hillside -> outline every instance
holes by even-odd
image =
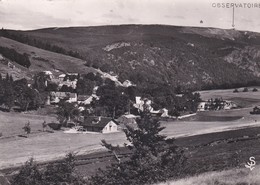
[[[21,54],[25,53],[29,55],[29,58],[31,62],[30,68],[28,69],[14,62],[9,60],[2,56],[1,55],[0,62],[0,73],[4,74],[8,73],[12,75],[15,79],[19,78],[23,78],[32,79],[33,75],[38,72],[46,70],[51,71],[55,74],[59,74],[63,72],[74,72],[87,73],[95,70],[85,66],[84,67],[85,61],[65,55],[59,54],[34,47],[6,38],[0,36],[0,46],[14,49]],[[9,66],[8,64],[9,61]],[[11,67],[10,65],[11,62]]]
[[[77,27],[65,28],[51,28],[29,31],[13,31],[12,33],[25,35],[29,38],[61,47],[68,51],[74,51],[87,61],[87,65],[97,67],[104,71],[113,71],[118,74],[121,81],[128,79],[134,83],[145,87],[152,83],[159,84],[169,84],[174,87],[181,86],[198,89],[216,87],[226,87],[232,85],[243,85],[259,83],[260,71],[260,34],[256,33],[233,30],[227,30],[212,28],[204,28],[182,27],[155,25],[122,25],[120,26]]]

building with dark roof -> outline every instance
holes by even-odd
[[[117,132],[118,128],[118,124],[114,119],[107,117],[99,117],[92,116],[88,117],[85,117],[84,122],[80,124],[88,131],[95,132],[108,133]]]

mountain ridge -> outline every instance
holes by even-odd
[[[186,86],[186,88],[195,88],[199,89],[225,85],[228,86],[234,84],[245,84],[253,82],[259,83],[260,68],[258,61],[260,60],[258,52],[260,47],[260,34],[256,32],[240,31],[229,29],[191,27],[187,27],[163,25],[118,25],[116,26],[78,27],[54,28],[49,28],[30,31],[12,31],[12,33],[21,34],[30,38],[44,42],[78,53],[86,61],[87,66],[99,68],[105,71],[112,71],[119,75],[120,82],[128,79],[141,86],[150,86],[150,84],[169,84],[173,87],[182,86]]]

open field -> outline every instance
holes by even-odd
[[[249,185],[256,185],[260,184],[260,176],[259,172],[260,170],[260,166],[255,166],[255,168],[252,172],[248,169],[243,168],[241,169],[236,169],[226,170],[218,172],[208,172],[197,176],[186,178],[180,180],[174,181],[169,181],[165,183],[161,183],[157,185],[219,185],[236,185],[240,184]]]
[[[258,88],[260,91],[260,88],[259,87],[248,87],[248,92],[242,92],[244,88],[238,88],[239,93],[233,93],[233,90],[235,89],[227,89],[215,90],[199,91],[202,100],[206,101],[212,98],[214,99],[217,98],[221,98],[225,100],[230,100],[234,102],[238,105],[242,107],[249,107],[257,105],[260,105],[260,93],[259,91],[255,92],[251,92],[253,88]]]
[[[219,171],[236,168],[243,168],[246,161],[247,162],[250,156],[254,156],[257,164],[260,159],[260,147],[251,147],[254,146],[259,146],[260,142],[260,126],[255,128],[248,128],[229,131],[214,133],[193,136],[175,139],[177,145],[185,148],[185,152],[187,157],[187,164],[183,168],[183,176],[192,176],[200,174],[205,172],[212,171]],[[77,173],[82,175],[88,177],[96,173],[97,168],[104,168],[114,162],[116,162],[112,154],[104,151],[99,151],[101,152],[96,152],[77,156],[76,169]],[[119,155],[122,160],[129,158],[129,151],[122,148]],[[0,172],[8,176],[12,175],[15,168],[8,169],[2,170]],[[59,155],[59,157],[64,157],[65,155]],[[45,166],[45,163],[41,164]]]
[[[22,113],[10,113],[0,112],[0,134],[1,132],[4,138],[7,137],[16,136],[20,134],[24,134],[24,130],[22,129],[27,122],[30,121],[30,125],[33,133],[42,130],[42,124],[44,120],[48,123],[53,122],[51,121],[56,121],[56,118],[51,116],[38,115],[34,115]]]
[[[108,134],[66,134],[61,131],[57,131],[53,133],[43,133],[38,131],[41,127],[44,117],[47,122],[55,118],[33,115],[6,113],[1,113],[1,129],[4,137],[0,139],[0,146],[1,150],[0,157],[0,168],[3,168],[20,165],[32,156],[36,158],[36,160],[41,161],[56,160],[70,151],[75,151],[81,154],[85,154],[105,149],[100,144],[101,139],[105,139],[109,142],[121,145],[127,141],[123,132]],[[257,115],[252,116],[249,113],[247,118],[231,121],[219,121],[211,122],[203,121],[205,122],[187,121],[163,122],[161,125],[167,127],[161,133],[171,137],[180,137],[203,134],[207,133],[218,132],[251,126],[260,126],[260,122],[255,122]],[[24,131],[21,129],[28,120],[30,120],[32,127],[32,133],[29,138],[18,137],[16,134],[20,134]],[[229,115],[236,114],[240,114],[233,110],[229,110]],[[241,109],[240,115],[243,113],[244,109]],[[13,137],[5,137],[9,135],[13,135]]]
[[[256,161],[260,161],[260,148],[255,146],[260,146],[260,115],[252,115],[248,112],[252,110],[254,105],[252,104],[245,108],[229,110],[213,111],[201,112],[197,113],[197,117],[170,122],[161,122],[165,128],[161,133],[165,135],[176,138],[176,144],[185,148],[188,159],[185,174],[190,175],[199,174],[210,171],[222,170],[237,167],[242,167],[251,155],[256,157]],[[88,177],[96,172],[97,168],[103,168],[114,161],[113,156],[107,153],[104,147],[100,146],[100,141],[103,139],[112,144],[122,145],[126,142],[126,138],[123,132],[107,134],[66,134],[61,131],[56,131],[53,133],[45,132],[41,132],[43,119],[47,122],[56,121],[55,117],[35,114],[13,113],[8,113],[0,112],[0,132],[4,133],[0,140],[0,146],[1,150],[0,157],[0,169],[8,175],[8,171],[2,170],[9,168],[18,167],[33,156],[37,161],[42,163],[59,159],[63,157],[69,152],[76,152],[78,156],[77,169],[80,174]],[[23,133],[22,128],[29,119],[32,129],[32,133],[29,138],[19,137],[18,135]],[[226,97],[232,98],[231,95],[235,96],[231,90],[227,90]],[[254,99],[260,99],[259,93],[255,93]],[[123,152],[121,157],[126,158],[129,156]],[[207,96],[215,94],[211,90]],[[244,101],[247,97],[239,97]]]

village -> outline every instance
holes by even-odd
[[[78,81],[83,77],[77,73],[69,73],[61,74],[55,77],[51,71],[43,71],[44,80],[44,84],[46,88],[50,85],[56,84],[56,91],[49,91],[46,100],[45,106],[57,107],[62,106],[61,102],[73,105],[70,111],[72,112],[76,110],[77,115],[67,115],[65,119],[56,124],[52,123],[47,124],[52,130],[60,129],[62,125],[68,128],[63,133],[90,133],[94,132],[99,133],[109,133],[118,132],[126,127],[124,125],[130,125],[134,127],[136,126],[136,119],[140,118],[140,113],[147,109],[152,116],[162,121],[179,120],[196,115],[196,112],[200,112],[216,110],[227,110],[234,109],[238,107],[234,102],[220,98],[206,100],[201,100],[197,103],[195,112],[186,112],[181,115],[180,114],[174,115],[169,115],[169,110],[164,107],[156,110],[154,109],[152,100],[139,96],[134,96],[134,101],[128,102],[127,107],[120,115],[115,115],[115,110],[113,110],[112,116],[107,116],[105,113],[93,114],[93,110],[94,102],[98,101],[101,98],[97,94],[99,86],[91,86],[93,88],[89,94],[78,94],[76,90],[77,89]],[[104,79],[108,79],[116,84],[116,86],[121,86],[125,88],[136,86],[128,80],[122,83],[119,82],[115,74],[102,73],[101,76]],[[177,96],[184,96],[181,94]]]
[[[88,95],[86,94],[84,95],[76,93],[77,83],[81,75],[77,73],[71,73],[61,74],[57,77],[54,76],[51,71],[44,71],[45,79],[44,83],[47,88],[49,83],[53,84],[53,83],[57,84],[57,91],[50,91],[47,97],[46,106],[54,106],[58,107],[60,102],[66,102],[74,105],[77,110],[81,113],[85,111],[91,111],[91,104],[95,101],[99,100],[100,97],[96,93],[99,87],[95,86],[92,91],[92,94]],[[117,132],[124,128],[124,125],[129,124],[134,126],[136,123],[136,118],[140,118],[139,114],[136,115],[132,114],[128,111],[121,115],[116,118],[112,117],[100,116],[81,116],[77,117],[77,120],[68,118],[68,123],[67,124],[71,129],[64,131],[66,133],[87,133],[91,132],[106,133]],[[145,106],[154,117],[169,118],[174,118],[168,115],[168,110],[164,108],[159,110],[154,110],[151,105],[152,105],[152,101],[146,98],[142,98],[139,96],[135,96],[135,101],[132,105],[137,111],[137,113],[144,111]],[[104,78],[108,78],[113,81],[119,86],[127,87],[136,86],[127,80],[121,83],[117,80],[117,76],[112,74],[103,73],[102,76]],[[56,126],[51,128],[56,128]]]

